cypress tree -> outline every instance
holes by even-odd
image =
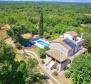
[[[41,11],[40,15],[39,28],[39,36],[42,37],[44,32],[43,31],[43,13]]]

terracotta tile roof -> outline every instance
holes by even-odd
[[[74,37],[78,35],[76,32],[72,31],[64,33],[67,34],[69,34]]]
[[[64,38],[61,37],[61,38],[56,39],[51,42],[55,43],[59,43],[68,49],[71,49],[71,47],[67,44],[64,42]],[[56,47],[56,46],[55,45],[55,47]]]
[[[51,57],[60,62],[62,62],[66,60],[67,58],[62,52],[55,49],[51,49],[47,51],[46,50],[46,54]]]

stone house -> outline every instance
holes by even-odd
[[[55,67],[57,71],[61,71],[65,69],[67,66],[67,65],[71,63],[71,60],[69,58],[73,56],[78,52],[83,48],[83,44],[84,40],[81,36],[80,38],[77,33],[72,31],[73,32],[67,32],[65,33],[57,39],[53,40],[50,44],[50,49],[47,51],[46,52],[45,66],[49,69],[52,70],[54,66],[55,66]]]

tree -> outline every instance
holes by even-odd
[[[88,50],[88,52],[91,52],[91,33],[86,33],[84,34],[84,38],[85,40],[84,45]]]
[[[7,31],[8,35],[12,37],[16,42],[18,42],[22,40],[21,36],[22,34],[30,32],[30,30],[24,25],[20,25],[18,26],[14,26],[9,30]]]
[[[40,50],[40,58],[43,58],[43,60],[46,56],[45,50],[41,49]]]
[[[19,61],[15,61],[15,57],[16,55],[13,49],[14,48],[12,48],[8,45],[3,42],[5,41],[0,40],[0,84],[30,84],[30,81],[35,82],[35,81],[31,81],[34,79],[31,77],[35,77],[36,78],[41,76],[39,75],[35,75],[38,74],[34,72],[36,72],[35,66],[36,67],[37,64],[36,61],[33,60],[33,59],[26,61],[28,62],[23,61],[17,62]],[[37,82],[41,79],[37,80],[36,81]]]
[[[44,33],[43,26],[43,13],[41,11],[40,16],[39,27],[39,35],[42,36],[43,36],[43,31]]]
[[[20,63],[14,61],[15,57],[15,53],[12,48],[8,45],[5,44],[4,41],[0,40],[0,83],[3,84],[14,84],[18,83],[23,84],[25,83],[25,79],[24,81],[23,78],[24,73],[23,73],[19,71],[18,70],[19,65],[20,67]]]
[[[46,47],[44,49],[40,49],[39,54],[40,52],[40,56],[42,59],[46,58],[46,51],[50,48]]]
[[[82,19],[82,24],[84,24],[91,23],[91,17],[88,16],[84,16]]]
[[[81,56],[74,59],[69,70],[71,74],[72,82],[74,84],[91,84],[91,53],[87,53],[82,55]]]
[[[21,49],[22,49],[22,45],[21,44],[17,42],[16,44],[16,48]]]
[[[9,17],[7,21],[8,24],[15,24],[17,22],[13,17]]]

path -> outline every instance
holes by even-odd
[[[37,55],[37,53],[36,55],[33,51],[26,49],[22,50],[18,50],[17,53],[21,53],[21,54],[25,53],[27,55],[31,56],[33,58],[37,59],[37,60],[39,64],[38,65],[45,74],[51,79],[50,82],[50,84],[62,84],[60,83],[52,76],[51,72],[50,72],[41,64],[40,60]],[[51,80],[52,80],[56,83],[53,83]]]

